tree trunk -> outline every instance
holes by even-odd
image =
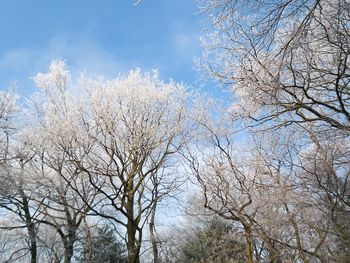
[[[127,222],[127,234],[128,238],[127,239],[128,259],[128,263],[139,263],[139,245],[137,240],[136,239],[136,234],[137,228],[136,223],[134,219],[134,194],[130,191],[127,198],[126,209],[128,217]]]
[[[128,183],[126,189],[127,197],[127,201],[124,206],[126,210],[127,218],[127,239],[128,259],[128,263],[140,263],[139,257],[140,245],[139,241],[142,241],[136,239],[136,234],[138,225],[134,217],[134,200],[135,202],[134,178],[137,168],[137,164],[135,160],[132,163],[131,171],[128,175]]]
[[[73,254],[73,245],[74,245],[72,241],[69,238],[68,241],[65,247],[64,262],[65,263],[71,263],[72,258]]]
[[[36,234],[35,227],[30,213],[28,200],[23,191],[24,190],[20,190],[20,192],[22,199],[23,209],[25,213],[25,217],[26,225],[30,241],[30,243],[31,263],[36,263],[37,261],[37,251]]]
[[[87,263],[90,263],[92,261],[93,251],[93,243],[91,235],[90,227],[86,219],[86,216],[84,216],[83,221],[86,233],[87,245],[87,259],[86,257]]]
[[[155,202],[151,212],[150,219],[149,227],[150,231],[150,238],[152,246],[153,258],[154,259],[153,262],[156,263],[160,263],[159,254],[158,256],[157,240],[155,230],[155,218],[156,206],[157,202]]]
[[[251,226],[247,225],[244,225],[245,235],[246,243],[245,247],[245,251],[247,259],[247,263],[254,263],[253,253],[252,238],[252,233]]]
[[[127,228],[128,234],[128,242],[127,246],[128,250],[128,263],[139,263],[139,257],[138,252],[135,235],[136,230],[132,223],[129,223],[130,220],[128,218],[128,224]]]
[[[68,235],[65,236],[63,241],[64,243],[64,250],[65,248],[64,255],[64,263],[71,263],[74,251],[74,244],[76,240],[76,232],[77,230],[76,226],[70,226],[68,231]]]

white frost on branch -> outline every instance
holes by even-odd
[[[33,78],[37,86],[38,87],[45,90],[54,87],[58,88],[60,91],[64,91],[71,77],[67,66],[65,62],[61,60],[53,60],[49,68],[49,72],[47,73],[39,73],[34,77]]]

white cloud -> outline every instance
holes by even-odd
[[[175,52],[176,56],[182,60],[192,61],[194,57],[200,53],[201,49],[200,47],[199,34],[197,31],[193,31],[187,30],[188,31],[181,30],[177,30],[172,36],[171,38],[172,42],[172,46]]]
[[[40,72],[46,71],[50,63],[54,59],[61,59],[66,61],[73,76],[79,76],[79,73],[83,71],[88,74],[97,75],[104,75],[108,77],[116,76],[120,73],[130,70],[112,54],[102,49],[91,39],[84,37],[66,34],[52,38],[46,46],[38,48],[17,48],[4,51],[0,56],[0,89],[8,86],[12,81],[18,81],[19,89],[20,93],[28,95],[33,90],[33,83],[29,78]],[[29,88],[29,91],[24,90]]]
[[[50,58],[50,60],[57,58],[62,58],[60,59],[66,60],[73,74],[77,72],[85,71],[90,74],[102,74],[108,76],[114,76],[121,72],[127,71],[128,69],[122,66],[112,54],[107,52],[101,48],[89,39],[81,38],[76,39],[69,36],[61,36],[55,38],[51,40],[49,45],[48,50],[46,57]]]

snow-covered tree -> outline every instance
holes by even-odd
[[[346,0],[333,1],[323,0],[294,0],[264,1],[256,0],[247,2],[236,0],[202,0],[201,4],[202,10],[209,13],[213,25],[203,39],[205,50],[205,59],[203,64],[215,78],[229,86],[240,103],[240,113],[251,118],[259,123],[266,123],[270,125],[287,125],[293,123],[312,123],[322,131],[334,128],[339,132],[349,134],[350,108],[350,95],[349,90],[350,72],[349,68],[350,32],[349,24],[350,18],[350,2]]]
[[[45,150],[43,157],[46,161],[56,165],[56,170],[61,169],[60,175],[79,196],[92,213],[111,220],[125,227],[129,262],[139,262],[139,257],[144,226],[156,202],[173,188],[179,178],[173,177],[177,164],[173,156],[186,141],[186,133],[188,129],[186,110],[189,94],[183,85],[173,82],[165,83],[159,79],[156,72],[144,74],[137,70],[113,80],[105,80],[101,77],[92,80],[83,75],[77,84],[72,84],[68,70],[62,61],[54,61],[51,65],[48,73],[38,75],[33,79],[42,90],[31,98],[31,113],[28,117],[28,128],[34,142],[38,142]],[[94,191],[96,198],[94,206],[86,199],[80,187],[77,187],[73,178],[73,174],[78,174]]]

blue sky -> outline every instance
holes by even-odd
[[[29,78],[39,72],[45,72],[51,60],[59,58],[65,60],[74,74],[84,71],[92,75],[101,74],[112,77],[138,67],[145,71],[157,68],[162,79],[167,80],[171,78],[196,87],[196,71],[193,65],[193,57],[200,57],[201,51],[199,40],[202,31],[205,27],[203,23],[205,17],[198,14],[197,4],[195,0],[144,0],[137,6],[133,5],[134,0],[62,0],[58,1],[38,0],[0,0],[0,32],[1,36],[0,47],[0,88],[5,90],[13,81],[17,81],[18,91],[22,96],[27,96],[34,91],[33,83]]]

